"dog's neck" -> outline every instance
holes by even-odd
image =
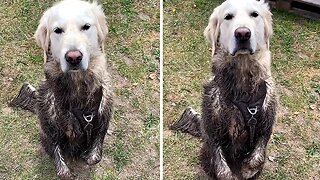
[[[85,71],[73,72],[69,72],[65,73],[60,70],[60,65],[56,60],[51,60],[46,62],[45,69],[45,75],[47,83],[53,86],[55,86],[54,90],[55,98],[61,98],[56,100],[69,108],[79,108],[77,109],[87,108],[93,106],[90,104],[95,104],[94,99],[94,95],[97,91],[102,85],[102,76],[95,74],[100,72],[94,72],[90,69]]]
[[[264,63],[257,60],[259,54],[253,55],[243,55],[231,56],[227,54],[221,50],[218,50],[213,60],[213,64],[212,68],[214,76],[214,80],[217,84],[220,89],[223,96],[229,99],[232,98],[241,98],[241,96],[249,96],[257,93],[261,84],[265,82],[265,80],[269,78],[270,74],[268,71],[269,67],[265,67]]]

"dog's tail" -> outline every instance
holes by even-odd
[[[37,91],[36,90],[33,86],[28,83],[24,83],[24,84],[20,90],[20,91],[17,97],[14,98],[9,104],[10,107],[19,107],[25,110],[31,111],[32,113],[36,113],[36,95]]]
[[[201,117],[199,113],[198,113],[190,107],[188,107],[183,113],[178,121],[175,122],[170,128],[170,129],[174,130],[178,130],[183,132],[188,133],[196,137],[201,137],[201,133],[200,126]]]

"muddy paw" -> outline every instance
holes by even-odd
[[[84,158],[87,164],[90,165],[94,165],[100,162],[101,160],[101,155],[98,153],[90,153],[89,155]]]
[[[63,169],[65,170],[61,170],[57,172],[57,175],[60,179],[65,180],[72,180],[77,178],[77,176],[74,172],[73,174],[69,169]]]
[[[244,161],[241,169],[241,173],[243,178],[247,179],[251,178],[257,174],[260,170],[262,168],[263,162],[259,161],[256,160],[258,159],[253,158],[252,159],[245,161]]]
[[[241,173],[243,178],[247,179],[252,178],[255,174],[256,176],[256,173],[260,170],[258,169],[251,169],[247,167],[243,167],[245,168],[242,168]]]
[[[235,180],[234,176],[233,178],[233,173],[231,171],[229,167],[223,169],[222,168],[218,170],[220,170],[217,174],[218,179],[229,180]]]

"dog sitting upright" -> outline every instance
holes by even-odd
[[[204,91],[202,105],[202,114],[201,116],[193,110],[189,108],[184,112],[179,121],[174,124],[172,128],[188,132],[196,136],[201,136],[204,141],[201,152],[201,165],[205,172],[213,179],[225,180],[240,179],[256,179],[261,173],[265,160],[266,147],[271,135],[276,113],[276,108],[277,104],[273,81],[271,75],[271,60],[269,48],[269,40],[272,34],[272,16],[267,3],[262,1],[250,0],[227,0],[219,6],[215,8],[210,17],[208,25],[205,30],[204,34],[212,45],[213,62],[212,67],[213,76],[204,86]]]
[[[77,0],[65,0],[48,9],[43,15],[35,34],[36,40],[44,51],[45,61],[44,67],[45,79],[37,90],[29,84],[25,84],[20,91],[19,95],[11,102],[10,106],[20,107],[27,109],[37,114],[40,121],[41,130],[40,135],[42,145],[47,153],[54,159],[57,174],[60,178],[65,179],[75,178],[75,174],[70,170],[65,161],[65,156],[76,158],[81,157],[90,165],[94,165],[101,160],[103,143],[112,114],[113,95],[111,89],[111,81],[107,69],[106,62],[103,51],[103,44],[108,30],[106,20],[101,6],[96,4]]]

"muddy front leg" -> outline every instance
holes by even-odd
[[[58,144],[55,148],[54,153],[54,160],[57,176],[61,179],[75,179],[76,177],[77,176],[73,173],[71,171],[66,164],[66,163],[63,156],[61,152],[60,146]]]
[[[231,180],[235,179],[235,178],[229,166],[226,161],[224,154],[220,146],[213,146],[209,147],[207,143],[204,143],[204,144],[201,150],[201,165],[206,173],[212,178],[216,180]]]
[[[247,179],[251,178],[252,179],[257,179],[255,178],[259,175],[261,170],[262,170],[265,160],[266,143],[264,139],[262,137],[258,142],[254,150],[249,157],[244,160],[242,166],[241,171],[243,178]]]
[[[87,164],[89,165],[93,165],[98,163],[101,161],[102,157],[103,142],[109,126],[109,118],[102,118],[106,120],[105,122],[104,120],[100,128],[100,131],[96,134],[94,136],[92,143],[89,148],[85,155],[83,157]]]
[[[99,108],[98,112],[100,112],[102,117],[99,119],[100,125],[97,126],[101,128],[96,132],[98,133],[94,135],[93,142],[90,146],[89,149],[86,154],[82,156],[88,165],[93,165],[98,163],[101,161],[102,157],[103,142],[108,130],[113,108],[112,107],[113,101],[111,96],[102,96],[106,98],[100,101],[96,101],[101,103],[96,107]],[[108,92],[104,92],[104,94],[108,94]]]
[[[213,161],[217,177],[217,179],[222,180],[233,180],[235,179],[231,170],[227,163],[223,152],[220,146],[216,150],[215,161],[214,163]]]

